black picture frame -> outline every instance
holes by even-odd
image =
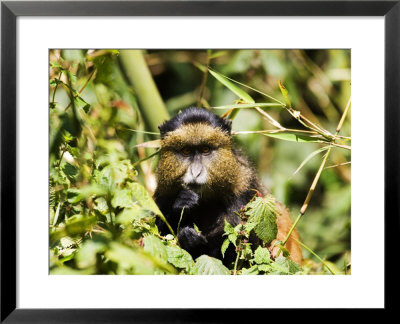
[[[16,19],[20,16],[384,16],[385,22],[385,186],[385,247],[381,247],[385,254],[385,309],[391,309],[396,302],[390,299],[390,292],[398,281],[395,274],[387,264],[389,257],[398,258],[395,254],[390,253],[392,240],[399,234],[400,197],[399,192],[399,165],[400,147],[399,143],[400,111],[400,0],[389,1],[224,1],[180,1],[1,1],[1,253],[1,322],[10,323],[78,323],[99,322],[103,323],[116,322],[120,323],[137,322],[237,322],[243,314],[243,310],[214,309],[211,313],[207,310],[183,309],[178,310],[164,309],[79,309],[16,309],[16,210],[17,180],[16,167],[17,160],[16,153],[17,134],[16,115],[16,58],[17,54],[16,41],[17,34]],[[265,315],[265,310],[253,309],[251,318]]]

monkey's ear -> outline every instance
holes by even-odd
[[[165,134],[166,130],[165,129],[165,123],[161,123],[163,124],[158,125],[158,128],[160,132],[161,138],[163,138]]]
[[[232,120],[227,118],[224,118],[223,121],[224,126],[223,128],[228,131],[229,134],[231,134],[232,126]]]

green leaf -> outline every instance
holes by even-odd
[[[194,262],[190,254],[186,251],[177,246],[173,245],[168,245],[166,248],[168,255],[168,262],[178,268],[185,269],[189,273],[194,266]]]
[[[115,208],[119,207],[122,208],[129,208],[134,206],[135,204],[130,190],[126,189],[115,189],[113,192],[113,197],[111,201],[111,205]]]
[[[215,71],[209,70],[210,74],[213,76],[236,95],[240,98],[247,103],[255,103],[254,99],[243,90],[230,81],[225,77]]]
[[[103,215],[105,215],[109,213],[109,207],[105,198],[101,197],[94,199],[94,207],[92,207]]]
[[[292,177],[299,172],[304,165],[311,159],[316,155],[320,153],[329,149],[331,147],[327,145],[319,149],[314,151],[310,154],[304,160],[291,176]]]
[[[261,107],[259,108],[268,107],[278,107],[282,108],[282,105],[278,103],[255,103],[253,104],[238,104],[226,105],[222,106],[212,107],[212,109],[222,110],[229,109],[245,109],[254,108]]]
[[[257,236],[262,240],[268,244],[274,239],[276,238],[277,232],[277,227],[276,220],[277,214],[275,200],[273,196],[269,195],[263,198],[257,197],[246,205],[246,210],[245,214],[249,216],[248,223],[254,223],[254,230]]]
[[[65,163],[65,164],[62,168],[65,174],[70,180],[74,180],[77,176],[79,172],[79,169],[75,166],[69,163]]]
[[[129,180],[133,180],[136,174],[134,169],[130,161],[131,160],[123,160],[109,165],[105,167],[97,174],[96,179],[98,183],[105,186],[116,187],[121,187],[123,183]]]
[[[256,224],[257,223],[247,222],[244,226],[244,228],[245,232],[249,233],[255,228]]]
[[[154,201],[150,194],[148,192],[143,186],[138,183],[131,183],[130,182],[129,187],[133,195],[140,205],[144,208],[152,212],[157,215],[162,215],[162,214],[157,205]]]
[[[270,264],[262,264],[258,265],[258,270],[266,273],[270,273],[274,268],[273,269],[272,263]]]
[[[86,268],[97,265],[96,264],[96,255],[101,252],[104,252],[106,248],[106,245],[102,242],[91,240],[87,240],[78,251],[75,258],[78,268]]]
[[[250,268],[246,269],[247,268],[243,268],[241,271],[241,275],[257,275],[259,274],[259,270],[257,265],[255,265]]]
[[[196,260],[195,266],[197,271],[196,271],[198,275],[230,275],[230,271],[222,264],[221,260],[216,259],[212,257],[205,255],[199,256]]]
[[[50,61],[50,66],[53,68],[58,68],[63,71],[65,70],[60,63],[54,61]]]
[[[92,184],[87,186],[80,189],[76,189],[74,188],[68,189],[67,194],[67,199],[71,204],[75,204],[89,197],[94,196],[103,196],[107,194],[107,190],[108,189],[103,186],[95,184]]]
[[[237,242],[238,235],[235,231],[235,233],[231,234],[228,235],[228,239],[236,248],[237,244],[236,242]]]
[[[303,270],[298,264],[287,258],[282,256],[280,256],[276,258],[274,263],[272,264],[271,264],[276,274],[294,274]]]
[[[224,224],[225,222],[224,229],[225,234],[234,234],[236,233],[234,228],[229,222],[228,223],[226,219],[224,219]]]
[[[262,135],[288,141],[297,142],[305,142],[316,143],[325,142],[322,138],[317,135],[306,135],[303,133],[288,132],[290,131],[286,132],[268,133],[261,133]]]
[[[171,273],[176,273],[175,269],[169,265],[165,263],[154,257],[150,254],[141,249],[128,247],[122,244],[113,241],[110,245],[110,249],[105,252],[106,257],[118,265],[118,274],[159,274],[164,272]]]
[[[63,267],[57,267],[53,269],[50,270],[50,274],[53,275],[89,275],[94,273],[95,271],[95,269],[94,268],[90,268],[82,270],[78,270],[65,266],[61,266]]]
[[[282,94],[283,94],[285,100],[288,107],[291,107],[291,103],[289,98],[288,95],[288,91],[284,86],[281,81],[281,80],[278,81],[279,87],[280,89]]]
[[[168,259],[168,254],[165,246],[162,241],[158,238],[152,235],[149,235],[144,238],[144,250],[163,261],[167,261]]]
[[[75,137],[70,133],[66,130],[63,130],[62,133],[62,138],[65,143],[68,143],[72,141]]]
[[[139,220],[144,217],[149,215],[145,212],[146,211],[137,205],[135,205],[130,208],[124,208],[124,210],[120,213],[118,215],[116,219],[116,222],[122,224],[129,224],[136,220]]]
[[[270,254],[267,248],[263,248],[260,246],[255,250],[254,255],[254,261],[258,264],[269,263],[273,260],[270,259]]]
[[[221,251],[223,258],[224,256],[224,255],[230,243],[230,240],[229,239],[225,239],[221,247]]]
[[[91,230],[96,223],[96,217],[93,216],[75,215],[66,220],[65,227],[60,227],[50,232],[50,242],[55,242],[61,239],[66,236],[74,237],[76,235],[85,233]]]
[[[199,234],[201,234],[201,231],[196,224],[193,223],[193,227],[195,231]]]

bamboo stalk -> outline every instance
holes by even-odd
[[[125,72],[137,95],[140,105],[140,110],[148,131],[158,132],[158,125],[169,119],[169,114],[161,97],[147,65],[141,50],[120,50],[120,59]]]

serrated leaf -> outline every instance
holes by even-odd
[[[216,259],[212,257],[206,255],[202,255],[196,259],[195,268],[196,266],[196,274],[201,275],[230,275],[230,271],[222,264],[221,260]]]
[[[230,240],[229,239],[225,239],[221,247],[221,252],[224,259],[224,255],[230,243]]]
[[[188,273],[194,266],[194,262],[190,254],[186,251],[177,246],[173,245],[168,245],[166,248],[168,255],[168,262],[178,268],[185,269]]]
[[[149,235],[144,238],[143,243],[144,241],[144,250],[163,261],[167,261],[168,259],[168,254],[165,246],[160,239],[152,235]]]
[[[237,242],[238,234],[236,233],[232,233],[234,234],[229,234],[228,236],[228,240],[236,247],[237,245],[236,240]]]
[[[254,223],[254,231],[259,238],[268,244],[269,243],[276,238],[277,232],[277,227],[276,220],[277,214],[275,202],[274,198],[270,195],[263,198],[257,197],[246,205],[246,210],[245,214],[249,216],[248,223]]]
[[[256,225],[256,223],[251,223],[247,222],[244,226],[244,228],[245,232],[249,233],[253,230]]]
[[[260,246],[255,250],[254,255],[254,261],[258,264],[262,264],[269,263],[271,262],[269,250],[267,248],[263,248]]]
[[[233,226],[228,222],[226,221],[228,220],[224,219],[224,232],[228,234],[234,234],[235,232],[235,230]]]

